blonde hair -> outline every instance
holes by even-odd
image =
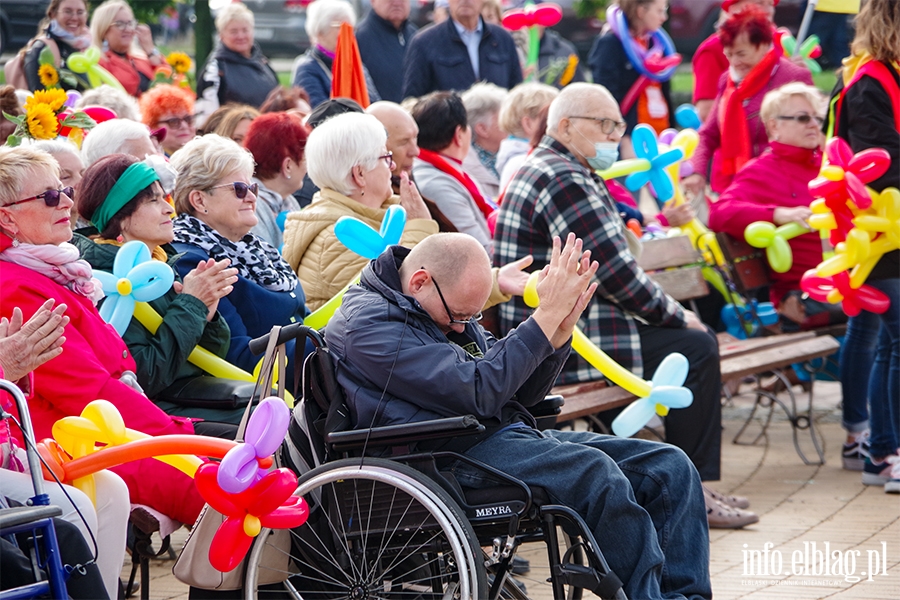
[[[190,193],[195,190],[206,190],[212,187],[225,176],[233,172],[242,172],[251,178],[254,170],[254,161],[251,154],[232,140],[216,134],[210,134],[195,138],[186,144],[172,156],[169,164],[177,172],[175,189],[173,193],[176,210],[180,213],[194,214],[194,209],[189,200]]]
[[[133,13],[130,5],[126,2],[122,0],[108,0],[96,8],[91,16],[90,28],[93,45],[102,49],[105,36],[115,20],[115,16],[121,9],[126,8]]]
[[[228,4],[218,12],[215,21],[215,25],[217,32],[221,33],[227,26],[231,22],[236,21],[246,23],[252,28],[255,20],[253,12],[248,9],[245,4],[238,2]]]
[[[867,51],[877,60],[886,62],[894,60],[900,60],[900,3],[896,0],[866,0],[855,20],[856,34],[851,46],[852,54],[857,55]]]
[[[247,120],[252,121],[260,115],[259,111],[252,106],[241,104],[227,104],[217,109],[210,116],[198,131],[198,135],[205,135],[213,133],[229,138],[233,138],[233,134],[242,121]]]
[[[815,87],[799,82],[791,82],[767,93],[764,97],[760,111],[760,118],[767,127],[769,122],[777,117],[791,97],[800,96],[807,100],[812,107],[816,116],[821,116],[824,111],[824,98],[821,92]]]
[[[20,146],[16,147],[0,146],[0,207],[18,201],[24,182],[35,179],[35,175],[45,169],[51,172],[55,177],[59,178],[59,166],[53,156],[46,151],[29,146]]]
[[[506,97],[501,106],[498,123],[501,129],[511,135],[524,139],[527,135],[522,126],[522,121],[525,116],[535,119],[540,118],[541,111],[553,101],[559,94],[559,90],[552,86],[536,82],[527,82],[515,86]]]

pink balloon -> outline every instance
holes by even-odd
[[[672,128],[668,128],[663,131],[659,136],[659,142],[669,146],[676,136],[678,132]]]
[[[117,118],[117,114],[111,109],[101,106],[88,106],[81,110],[98,123]]]

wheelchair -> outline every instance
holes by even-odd
[[[288,533],[263,529],[252,546],[247,562],[245,588],[246,598],[340,599],[526,599],[530,597],[510,576],[510,563],[522,543],[543,542],[547,549],[549,579],[528,581],[528,589],[556,599],[580,599],[586,590],[604,598],[626,598],[620,580],[611,572],[589,528],[574,510],[551,503],[545,491],[531,486],[457,452],[426,449],[450,438],[481,433],[485,429],[473,415],[351,431],[349,413],[335,375],[332,358],[321,334],[299,323],[281,329],[278,344],[300,337],[296,347],[303,348],[303,337],[315,348],[295,369],[302,370],[302,397],[295,406],[286,442],[282,447],[281,462],[299,475],[297,494],[307,500],[311,514],[306,524]],[[497,484],[483,489],[462,488],[446,467],[457,461],[476,467]],[[539,404],[538,420],[553,422],[563,400],[559,396]],[[259,354],[267,347],[268,335],[251,342],[251,349]]]

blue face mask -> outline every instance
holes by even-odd
[[[602,171],[607,169],[618,160],[619,156],[618,143],[614,142],[594,142],[595,155],[590,157],[582,155],[585,160],[591,168],[598,171]],[[585,140],[589,141],[578,129],[573,127]]]

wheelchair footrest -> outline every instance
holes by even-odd
[[[571,564],[562,564],[552,566],[553,577],[564,584],[586,589],[603,598],[614,598],[623,584],[613,572],[602,575],[592,568],[587,566]]]

